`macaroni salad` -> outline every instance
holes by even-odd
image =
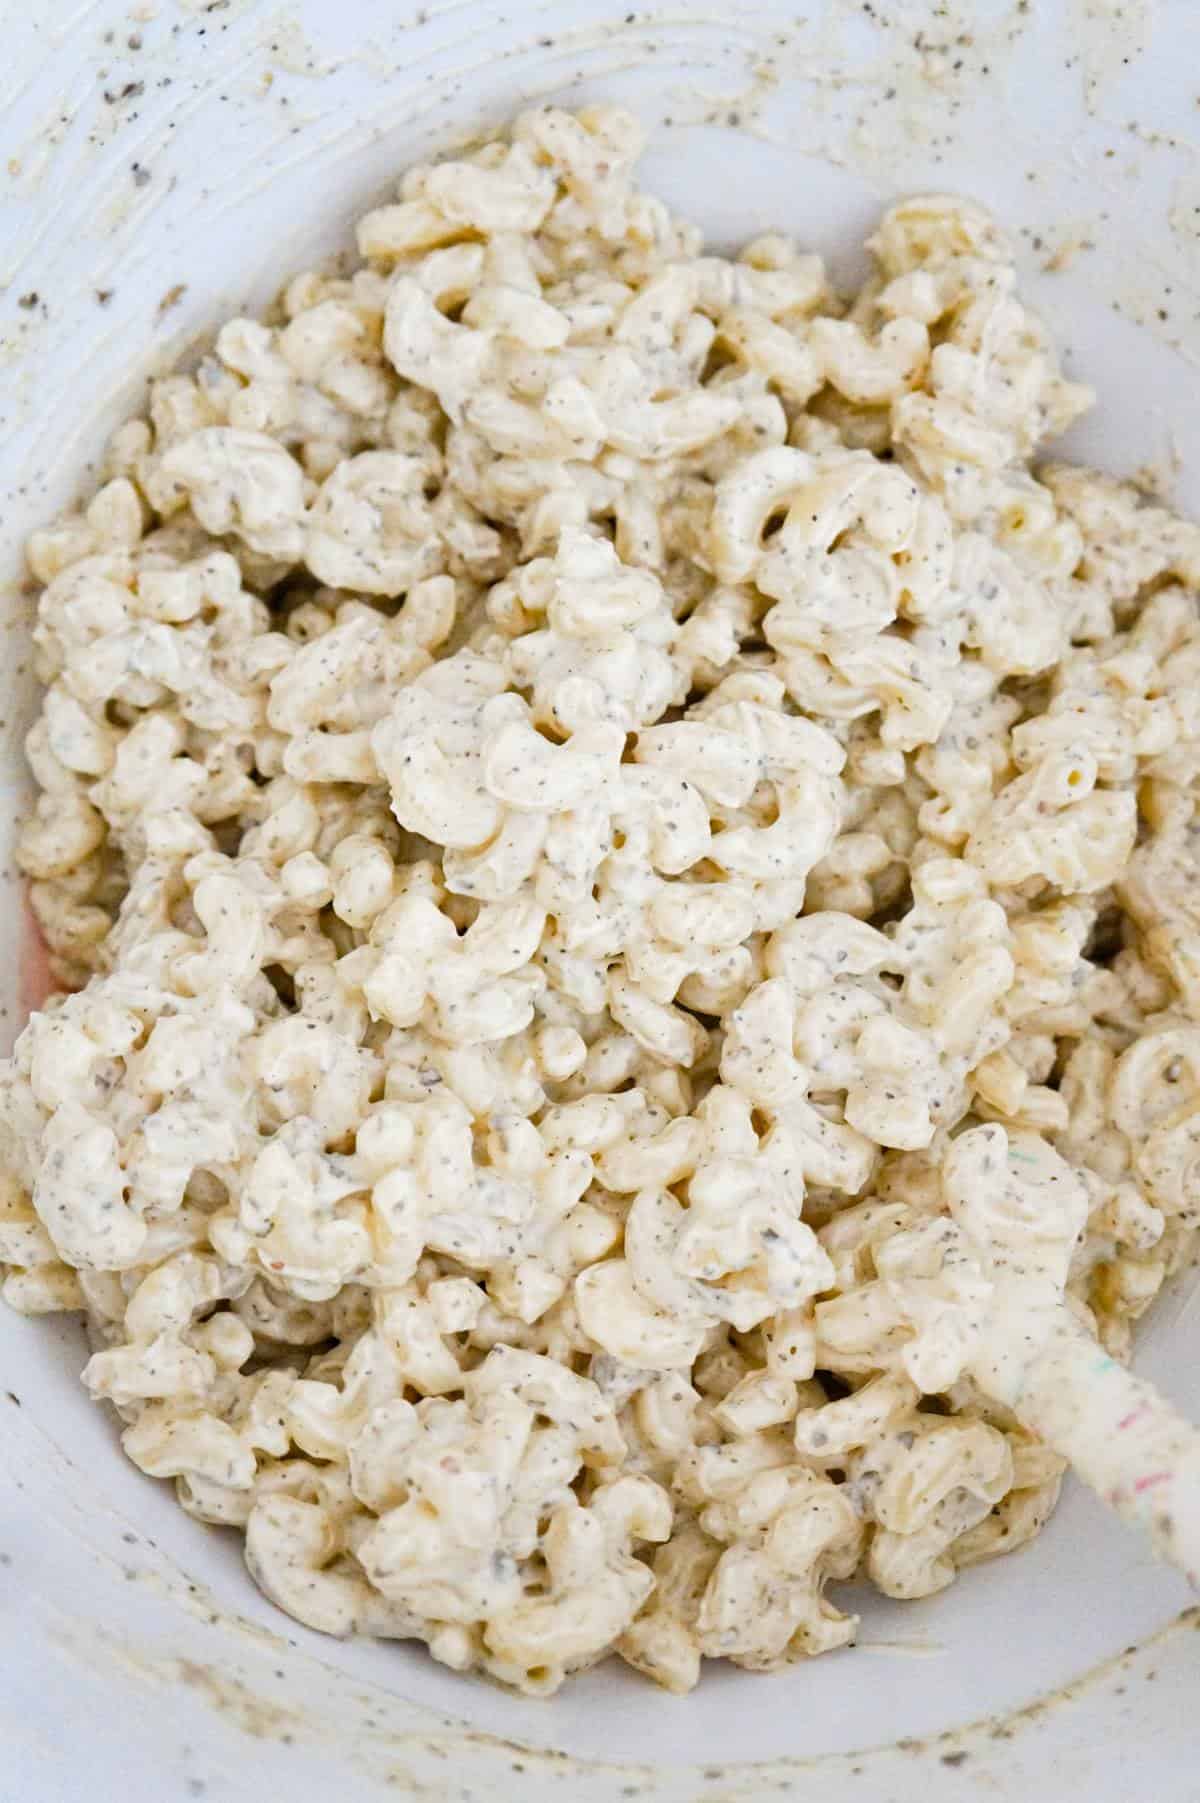
[[[987,1319],[1030,1269],[1117,1355],[1198,1225],[1200,1119],[1200,532],[1109,477],[1034,460],[1088,402],[1017,295],[1009,247],[978,206],[935,195],[894,205],[869,243],[874,273],[848,300],[789,238],[769,233],[726,258],[630,183],[640,132],[624,112],[531,110],[500,141],[404,176],[397,199],[361,219],[354,272],[297,276],[266,320],[232,319],[194,369],[152,383],[148,411],[116,432],[94,498],[30,542],[44,703],[27,745],[40,796],[19,848],[58,987],[0,1071],[0,1273],[18,1310],[85,1310],[94,1347],[83,1382],[122,1416],[124,1450],[198,1518],[242,1530],[249,1570],[270,1599],[316,1630],[423,1639],[436,1659],[541,1694],[612,1651],[671,1691],[688,1691],[707,1656],[762,1671],[851,1642],[856,1626],[826,1589],[858,1573],[892,1598],[921,1598],[1036,1535],[1054,1507],[1063,1467],[971,1374]]]

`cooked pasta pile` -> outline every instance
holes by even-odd
[[[2,1293],[21,1310],[86,1309],[95,1348],[83,1381],[121,1413],[126,1453],[201,1519],[243,1529],[250,1570],[270,1598],[316,1629],[425,1639],[436,1659],[541,1693],[612,1650],[673,1691],[695,1685],[703,1656],[765,1670],[853,1639],[825,1585],[861,1572],[892,1598],[922,1597],[1036,1534],[1054,1506],[1063,1465],[965,1376],[990,1294],[987,1259],[951,1213],[954,1189],[997,1181],[1034,1222],[1052,1183],[1080,1207],[1068,1297],[1114,1353],[1184,1251],[1198,1215],[1200,972],[1195,797],[1200,766],[1200,533],[1109,477],[1034,460],[1088,402],[1017,295],[1008,247],[979,207],[935,196],[893,206],[870,242],[874,273],[847,302],[813,256],[773,233],[725,259],[630,182],[640,134],[624,113],[530,111],[503,141],[405,175],[398,199],[361,220],[354,274],[298,276],[267,321],[231,320],[197,368],[153,383],[147,413],[116,432],[95,498],[31,540],[44,704],[27,746],[41,795],[19,852],[61,991],[29,1022],[0,1078]]]

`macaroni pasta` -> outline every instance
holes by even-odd
[[[937,196],[894,205],[870,242],[874,271],[856,296],[836,295],[816,258],[772,234],[723,259],[630,181],[640,133],[620,111],[527,112],[506,138],[404,177],[397,198],[360,221],[356,270],[296,277],[265,321],[232,320],[194,369],[153,382],[147,414],[116,432],[97,494],[31,539],[43,705],[27,746],[41,794],[19,850],[59,987],[0,1072],[0,1274],[18,1310],[84,1309],[94,1346],[83,1382],[121,1415],[125,1452],[201,1519],[240,1528],[253,1578],[279,1606],[320,1631],[423,1639],[438,1660],[540,1694],[612,1651],[677,1692],[719,1656],[759,1671],[847,1644],[856,1625],[826,1590],[860,1571],[892,1598],[922,1597],[1036,1534],[1053,1507],[1063,1465],[983,1394],[971,1368],[997,1299],[1063,1296],[1116,1355],[1200,1222],[1200,921],[1196,899],[1200,532],[1113,479],[1036,460],[1087,401],[1018,295],[1006,242],[979,207]]]

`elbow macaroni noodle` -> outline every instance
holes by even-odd
[[[998,1297],[1063,1295],[1115,1355],[1200,1224],[1200,915],[1196,898],[1200,532],[1107,476],[1036,462],[1039,447],[1087,404],[1016,292],[1005,241],[980,208],[935,196],[894,205],[870,242],[875,270],[856,297],[837,297],[817,260],[774,234],[726,260],[630,183],[640,134],[624,113],[527,112],[506,139],[404,177],[398,198],[360,221],[354,274],[298,276],[265,322],[231,321],[193,372],[154,382],[147,415],[116,432],[99,492],[30,541],[44,705],[27,745],[41,795],[19,850],[59,987],[0,1073],[0,1275],[18,1310],[85,1309],[94,1346],[83,1381],[122,1416],[126,1453],[202,1520],[237,1526],[265,1594],[315,1629],[420,1638],[441,1661],[540,1694],[612,1651],[672,1691],[692,1687],[705,1657],[763,1670],[847,1644],[856,1626],[825,1590],[860,1571],[891,1597],[922,1597],[1036,1534],[1053,1508],[1063,1465],[982,1393],[970,1369]]]

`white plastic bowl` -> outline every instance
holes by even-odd
[[[614,99],[636,108],[653,132],[643,179],[727,246],[772,224],[790,229],[851,275],[880,203],[897,192],[946,187],[984,199],[1019,236],[1026,284],[1101,402],[1068,448],[1119,472],[1148,471],[1182,505],[1200,513],[1200,188],[1192,0],[1020,0],[859,0],[619,12],[602,0],[444,0],[427,10],[375,0],[305,0],[281,13],[257,0],[183,0],[128,9],[126,0],[48,0],[5,19],[0,234],[0,495],[8,651],[0,675],[5,858],[25,794],[19,742],[33,702],[18,551],[24,535],[78,489],[110,426],[137,404],[144,380],[232,312],[264,302],[282,276],[347,243],[349,223],[415,158],[503,120],[530,98]],[[330,1796],[607,1800],[862,1799],[1195,1799],[1197,1641],[1183,1588],[1075,1489],[1031,1550],[966,1575],[948,1594],[918,1605],[867,1601],[860,1647],[766,1679],[715,1669],[689,1700],[669,1699],[614,1665],[587,1676],[550,1703],[532,1703],[448,1674],[415,1648],[326,1642],[282,1618],[253,1591],[234,1536],[203,1529],[120,1457],[113,1425],[78,1387],[83,1342],[73,1322],[29,1322],[0,1313],[0,1796],[32,1803],[203,1797],[240,1803],[284,1786],[292,1803]],[[1186,1283],[1160,1304],[1141,1342],[1140,1364],[1200,1416],[1200,1364]],[[6,863],[0,934],[0,1023],[11,1040],[27,1003],[28,942],[18,884]]]

